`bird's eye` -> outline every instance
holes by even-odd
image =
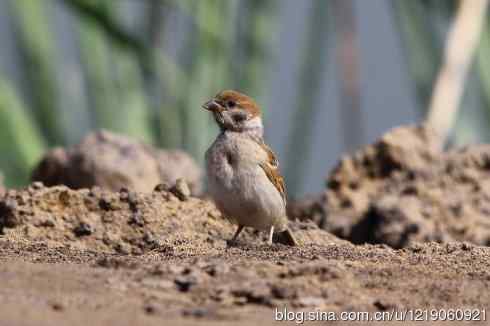
[[[227,103],[227,107],[232,108],[236,106],[236,102],[232,100],[228,100]]]

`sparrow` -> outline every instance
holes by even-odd
[[[288,227],[288,221],[286,213],[286,193],[284,181],[279,171],[278,161],[274,153],[265,143],[263,137],[262,111],[252,98],[233,90],[224,90],[203,105],[204,109],[210,111],[220,130],[219,134],[205,154],[206,170],[208,181],[208,190],[217,207],[225,217],[239,226],[229,243],[234,244],[244,227],[251,227],[255,229],[268,231],[268,242],[271,246],[274,241],[287,245],[296,246],[298,243]]]

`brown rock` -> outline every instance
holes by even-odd
[[[360,214],[364,213],[368,209],[371,199],[376,196],[386,183],[393,179],[406,179],[423,174],[429,166],[435,162],[440,154],[437,149],[438,142],[434,133],[428,128],[424,126],[409,126],[395,128],[384,135],[377,142],[362,149],[350,156],[344,157],[334,169],[328,179],[326,197],[329,212],[342,211],[348,209]]]
[[[326,190],[313,201],[309,197],[304,201],[290,205],[289,213],[291,218],[311,219],[323,228],[342,238],[347,239],[355,243],[384,243],[396,248],[406,247],[415,242],[435,241],[439,242],[466,241],[481,245],[490,245],[490,157],[490,145],[471,146],[440,153],[437,148],[438,141],[434,133],[424,126],[407,126],[394,129],[383,136],[377,142],[362,149],[352,155],[343,158],[329,176]]]
[[[188,199],[191,194],[190,190],[185,180],[181,178],[179,178],[176,182],[175,184],[170,190],[173,194],[181,200],[184,201]]]
[[[193,159],[187,154],[181,151],[163,151],[133,140],[129,138],[106,131],[99,131],[90,134],[84,138],[80,144],[70,148],[56,148],[48,152],[33,172],[32,181],[42,181],[46,186],[65,185],[73,189],[88,188],[96,186],[115,191],[125,188],[141,192],[151,192],[157,184],[162,183],[174,184],[178,178],[185,178],[193,195],[201,192],[201,171]]]

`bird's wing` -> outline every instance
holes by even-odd
[[[273,184],[280,194],[283,199],[284,203],[286,203],[286,192],[284,180],[280,173],[278,160],[272,150],[261,140],[256,140],[261,147],[267,154],[267,161],[263,162],[259,164],[272,184]]]

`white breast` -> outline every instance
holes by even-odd
[[[284,203],[280,194],[269,180],[259,164],[267,160],[267,153],[254,141],[238,133],[226,132],[219,135],[206,154],[206,168],[208,176],[208,190],[215,202],[224,215],[242,225],[249,226],[259,229],[266,229],[273,225],[280,227],[286,216]]]

